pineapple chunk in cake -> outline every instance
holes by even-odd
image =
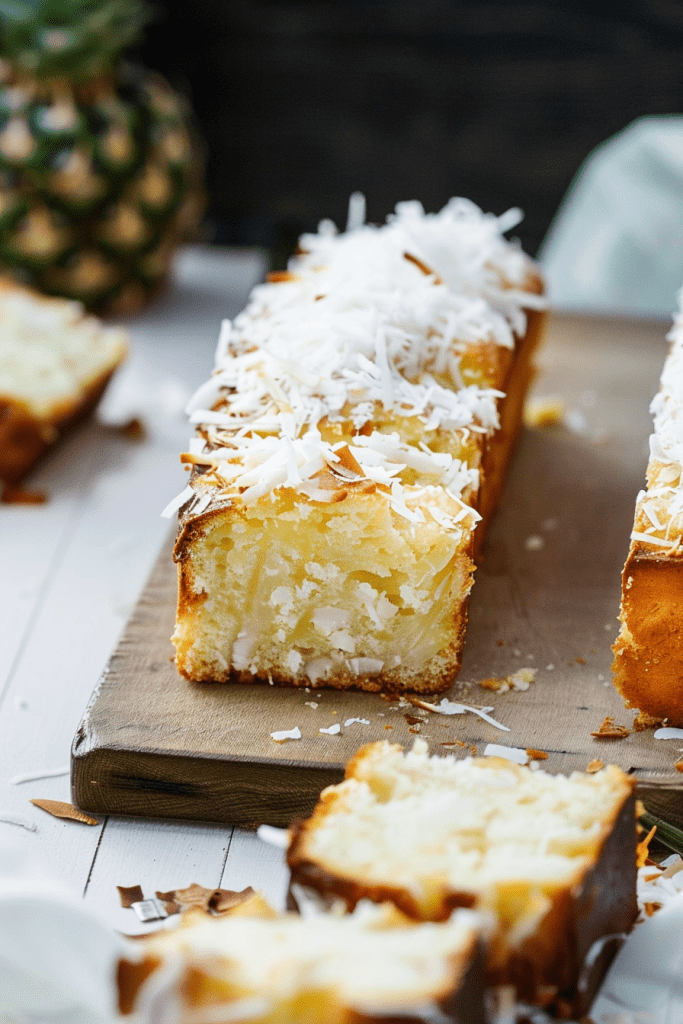
[[[414,919],[444,921],[456,906],[483,908],[495,914],[499,926],[490,951],[490,975],[499,983],[517,983],[526,998],[551,1001],[559,992],[572,996],[584,958],[593,942],[606,934],[628,930],[635,916],[636,830],[632,779],[613,765],[596,774],[551,775],[496,758],[459,760],[429,755],[426,742],[418,738],[410,752],[384,741],[366,746],[348,763],[345,782],[325,789],[311,819],[295,826],[288,856],[293,883],[353,907],[360,899],[391,900]]]
[[[201,524],[189,524],[177,547],[191,551],[191,558],[181,555],[180,614],[175,636],[179,665],[193,679],[227,679],[236,673],[302,686],[324,682],[340,688],[362,684],[365,689],[378,689],[388,684],[428,692],[447,686],[458,658],[464,617],[462,609],[471,585],[470,534],[475,515],[439,487],[403,487],[401,514],[392,509],[392,493],[345,481],[343,502],[303,500],[289,489],[245,507],[235,506],[207,514]]]
[[[237,1020],[258,1024],[353,1024],[361,1019],[370,1022],[396,1018],[423,1019],[424,1013],[463,1024],[483,1024],[483,990],[479,948],[480,920],[473,914],[461,910],[443,925],[416,925],[390,906],[363,905],[353,915],[323,914],[303,916],[253,912],[248,903],[222,918],[212,918],[199,914],[189,915],[184,926],[145,940],[142,970],[124,960],[119,976],[124,1005],[144,1011],[146,990],[136,991],[135,977],[174,962],[175,970],[167,974],[166,985],[154,972],[149,980],[157,1013],[172,1006],[177,1024],[213,1020]]]
[[[448,688],[458,671],[472,571],[473,529],[478,519],[477,504],[498,479],[484,480],[488,442],[499,431],[504,391],[522,339],[529,334],[526,309],[533,315],[544,305],[532,262],[501,236],[501,223],[462,200],[453,200],[439,215],[426,216],[417,204],[401,204],[385,227],[364,226],[340,236],[324,223],[317,235],[305,236],[289,271],[255,290],[247,310],[221,332],[214,375],[196,394],[188,409],[198,431],[182,461],[193,467],[189,488],[166,511],[182,510],[176,557],[179,563],[179,601],[175,636],[178,669],[190,679],[265,679],[290,685],[406,689],[434,692]],[[508,452],[514,428],[505,432]]]

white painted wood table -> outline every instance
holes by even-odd
[[[145,930],[132,911],[120,908],[116,885],[140,884],[146,896],[192,883],[229,888],[260,887],[274,904],[283,906],[286,878],[281,852],[260,842],[253,833],[218,825],[111,818],[94,827],[54,818],[29,803],[30,798],[70,799],[68,774],[14,785],[9,780],[20,774],[68,766],[72,737],[95,684],[140,591],[170,526],[160,510],[187,483],[178,458],[190,435],[183,407],[191,392],[210,374],[221,319],[239,313],[253,284],[264,276],[265,261],[258,253],[194,247],[179,256],[172,288],[141,315],[128,321],[132,354],[112,383],[100,411],[100,418],[140,416],[147,430],[143,440],[130,440],[93,419],[79,428],[48,457],[28,483],[49,493],[45,505],[0,505],[0,811],[26,815],[35,825],[35,832],[0,821],[0,842],[9,838],[43,859],[51,871],[105,912],[115,927],[129,933]]]

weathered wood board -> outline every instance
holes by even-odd
[[[674,767],[682,741],[656,741],[650,729],[618,741],[590,737],[608,714],[629,727],[633,719],[610,684],[611,645],[616,635],[621,571],[628,545],[636,493],[643,484],[651,422],[647,406],[657,386],[665,353],[666,324],[554,316],[542,354],[535,394],[562,396],[575,426],[526,429],[514,458],[499,511],[492,524],[470,604],[470,624],[461,677],[449,696],[469,704],[494,706],[493,716],[511,731],[503,733],[472,714],[449,717],[428,713],[420,732],[436,751],[447,751],[441,744],[461,741],[482,751],[488,742],[548,751],[544,767],[551,771],[582,769],[593,759],[616,763],[636,774],[649,810],[683,821],[683,777]],[[72,798],[85,810],[104,813],[282,825],[309,811],[322,787],[341,778],[344,764],[361,744],[381,738],[410,744],[414,737],[402,709],[374,694],[290,690],[259,686],[189,684],[176,673],[169,640],[174,620],[175,572],[167,545],[85,712],[72,749]],[[476,680],[509,674],[524,665],[538,669],[529,691],[499,695],[479,687]],[[302,740],[275,743],[269,733],[299,726]],[[341,722],[341,735],[320,734],[320,730]],[[370,724],[343,725],[348,718],[366,718]]]

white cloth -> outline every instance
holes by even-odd
[[[117,964],[126,944],[104,919],[63,885],[49,877],[43,866],[16,847],[0,843],[0,1022],[19,1022],[27,1024],[111,1024],[118,1019],[115,981]]]
[[[598,1024],[606,1024],[620,1021],[647,1024],[680,1024],[683,1019],[683,893],[679,893],[672,901],[635,929],[626,942],[612,965],[590,1012],[590,1018]]]
[[[557,308],[632,315],[669,317],[677,305],[676,296],[683,283],[683,116],[642,117],[592,152],[577,174],[540,249],[539,258],[548,279],[551,302]]]

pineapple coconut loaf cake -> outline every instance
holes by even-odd
[[[651,435],[646,489],[638,494],[629,550],[622,576],[621,629],[613,648],[615,655],[613,666],[615,686],[624,698],[626,706],[668,721],[670,725],[683,726],[683,613],[681,609],[683,565],[683,291],[679,297],[679,309],[668,337],[670,346],[661,377],[660,388],[651,405],[655,432]]]
[[[363,900],[391,901],[412,920],[447,921],[454,908],[465,907],[490,913],[497,923],[488,945],[487,979],[490,985],[514,985],[519,998],[546,1006],[562,1004],[584,1013],[601,972],[614,948],[605,937],[628,931],[636,918],[636,829],[633,780],[614,765],[594,774],[551,775],[496,758],[455,759],[451,756],[429,756],[427,745],[420,737],[408,753],[397,745],[379,741],[362,748],[347,766],[345,781],[324,791],[310,819],[293,826],[288,854],[293,897],[312,892],[329,904],[341,900],[350,910]]]
[[[177,667],[189,680],[261,681],[282,685],[440,692],[450,686],[459,668],[476,547],[501,490],[504,470],[521,425],[521,411],[546,305],[536,264],[502,235],[520,219],[517,210],[497,219],[463,199],[452,199],[439,214],[425,214],[419,202],[401,203],[383,227],[359,223],[340,235],[328,221],[303,239],[288,269],[254,290],[246,310],[231,324],[224,321],[212,376],[187,407],[197,431],[182,461],[193,468],[188,488],[164,510],[169,516],[181,509],[175,553],[180,581],[175,641]]]
[[[15,484],[24,478],[41,455],[55,442],[66,427],[95,406],[110,377],[127,353],[127,333],[119,328],[104,327],[94,316],[85,315],[81,303],[47,298],[0,278],[0,482]]]
[[[367,1024],[388,1020],[408,1022],[439,1020],[470,1024],[484,1024],[483,960],[480,947],[481,922],[467,910],[456,912],[446,924],[422,924],[409,920],[389,903],[381,907],[365,904],[349,915],[329,914],[301,917],[295,914],[277,914],[257,895],[224,916],[213,919],[201,911],[188,912],[180,927],[144,940],[141,961],[122,960],[118,972],[121,1009],[142,1023],[168,1019],[176,1024],[207,1024],[211,1021],[241,1021],[257,1024]]]
[[[234,894],[228,913],[217,916],[197,907],[184,911],[178,926],[136,941],[123,956],[118,973],[121,1010],[143,1023],[164,1019],[183,1024],[238,1020],[284,1024],[358,1024],[363,1021],[483,1022],[486,990],[506,985],[508,1019],[512,1020],[515,997],[567,1016],[585,1012],[616,948],[614,940],[629,930],[636,917],[636,826],[632,779],[613,765],[594,775],[553,776],[496,758],[456,760],[453,756],[431,756],[421,737],[409,752],[383,741],[363,747],[348,765],[345,781],[324,791],[309,821],[296,823],[289,832],[290,899],[301,915],[275,913],[257,893]]]

